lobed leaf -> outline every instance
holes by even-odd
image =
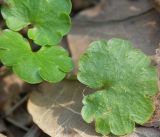
[[[29,83],[39,83],[45,80],[49,82],[58,82],[62,80],[65,76],[67,72],[71,71],[73,66],[72,61],[70,57],[68,57],[68,53],[62,48],[58,46],[44,47],[41,48],[40,51],[36,52],[32,52],[28,41],[21,36],[18,32],[14,32],[10,30],[5,30],[1,33],[0,38],[0,58],[4,65],[12,67],[14,72],[21,78]]]
[[[6,3],[4,7],[3,5],[2,11],[2,15],[6,21],[7,25],[11,30],[18,31],[28,26],[34,26],[28,30],[28,35],[30,39],[34,40],[35,43],[39,45],[57,45],[60,41],[64,35],[68,33],[70,29],[71,23],[69,15],[71,11],[71,1],[69,0],[38,0],[38,3],[37,0],[6,0]]]
[[[81,58],[79,64],[79,70],[78,77],[79,81],[91,88],[97,89],[98,91],[90,95],[84,97],[83,102],[84,106],[82,110],[82,117],[86,122],[91,123],[94,119],[95,123],[97,132],[106,135],[112,133],[116,135],[124,135],[133,132],[136,123],[141,125],[148,121],[152,115],[154,111],[154,106],[151,97],[155,95],[158,91],[157,86],[157,76],[155,67],[150,65],[150,58],[138,50],[133,48],[131,43],[125,40],[117,39],[113,39],[108,41],[97,41],[91,44],[90,48],[86,52]]]

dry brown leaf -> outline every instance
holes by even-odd
[[[156,10],[160,12],[160,0],[152,0],[153,2],[153,4]]]
[[[150,0],[101,0],[101,1],[96,7],[85,10],[84,10],[75,18],[78,20],[86,22],[86,21],[97,22],[106,22],[110,20],[121,20],[129,17],[136,16],[143,13],[149,11],[151,8],[152,10],[152,4]],[[160,1],[160,0],[156,0],[159,1]]]
[[[122,137],[160,137],[160,131],[156,129],[152,128],[147,128],[139,127],[139,129],[138,127],[134,133],[130,135],[124,136]]]
[[[160,128],[160,93],[159,91],[156,96],[153,98],[155,106],[155,111],[152,118],[151,119],[147,124],[144,125],[148,127],[153,127]],[[158,72],[158,80],[159,78],[158,85],[159,90],[160,92],[160,49],[156,49],[156,55],[152,57],[153,63],[157,66]]]
[[[44,83],[39,86],[38,89],[31,94],[28,104],[28,110],[31,115],[32,115],[33,119],[34,122],[46,133],[52,137],[99,137],[101,136],[96,134],[93,126],[85,123],[82,119],[81,116],[80,112],[82,107],[82,101],[83,95],[86,95],[92,92],[91,90],[87,88],[83,85],[76,81],[71,81],[68,80],[64,81],[59,84],[50,84]],[[125,136],[123,137],[160,137],[160,131],[157,130],[152,128],[144,128],[138,127],[133,134]]]
[[[154,55],[155,53],[155,49],[157,48],[160,41],[157,35],[160,35],[160,30],[159,32],[160,24],[160,19],[158,14],[154,11],[153,11],[141,16],[127,20],[118,22],[104,22],[98,23],[86,22],[74,20],[72,29],[69,35],[68,36],[68,41],[72,56],[76,67],[75,66],[74,74],[76,74],[78,69],[77,65],[80,57],[88,47],[91,42],[101,39],[106,39],[106,40],[110,39],[114,37],[126,39],[130,40],[136,48],[140,49],[144,52],[149,55]]]
[[[160,92],[153,98],[155,106],[155,111],[152,117],[149,122],[144,125],[144,126],[149,127],[151,127],[160,128]]]
[[[75,10],[80,10],[86,8],[88,8],[91,4],[89,1],[85,0],[72,0],[73,8]]]
[[[0,137],[8,137],[2,134],[0,134]]]
[[[67,80],[55,85],[45,83],[41,84],[39,88],[34,92],[32,93],[28,103],[28,110],[31,115],[32,115],[33,119],[33,120],[44,132],[53,137],[98,137],[94,129],[94,127],[88,124],[83,121],[80,113],[82,106],[82,102],[83,94],[87,94],[91,92],[91,90],[90,90],[78,82],[76,81],[71,81]]]
[[[24,88],[24,81],[23,81],[20,79],[14,74],[10,74],[10,75],[5,76],[1,78],[0,79],[0,88],[1,86],[0,91],[0,110],[3,111],[5,112],[3,113],[7,113],[8,110],[11,109],[12,105],[16,103],[19,98],[19,93],[23,92]]]
[[[123,0],[123,2],[117,2],[117,0],[111,1],[112,6],[106,6],[111,9],[105,9],[105,4],[97,5],[100,6],[91,10],[82,12],[81,14],[74,19],[73,26],[72,30],[68,37],[68,41],[75,64],[77,64],[80,56],[85,50],[88,46],[90,42],[100,39],[109,39],[113,37],[118,37],[128,39],[134,43],[135,47],[139,48],[146,53],[151,55],[154,54],[154,51],[158,45],[160,39],[156,36],[159,34],[160,21],[159,16],[156,12],[152,10],[150,11],[151,6],[149,0],[141,1],[132,1],[133,5],[127,6],[123,6],[131,3],[127,0]],[[81,101],[82,101],[83,94],[87,95],[90,91],[80,83],[73,81],[64,81],[59,84],[51,85],[44,83],[34,92],[31,95],[30,99],[28,103],[28,109],[33,118],[33,120],[42,130],[48,134],[53,137],[99,137],[95,132],[94,127],[85,123],[82,119],[80,113],[82,105]],[[147,128],[139,128],[131,135],[125,137],[159,137],[159,131],[153,129]],[[116,16],[115,13],[114,7],[117,7],[118,3],[122,10],[117,10]],[[93,17],[90,13],[94,13]],[[124,10],[123,7],[127,7]],[[154,132],[156,134],[151,134]]]

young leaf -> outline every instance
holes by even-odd
[[[29,38],[34,40],[35,43],[39,45],[54,45],[58,44],[64,35],[69,31],[71,24],[70,18],[69,15],[71,11],[71,1],[69,0],[18,0],[7,0],[7,7],[5,3],[5,5],[2,9],[2,14],[4,18],[5,19],[6,19],[7,26],[11,29],[15,31],[18,31],[25,27],[29,25],[31,25],[34,27],[29,29],[28,34]]]
[[[44,47],[39,50],[41,51],[36,52],[32,52],[28,41],[22,37],[19,33],[11,31],[12,30],[5,30],[0,36],[0,58],[4,65],[12,67],[14,72],[21,78],[29,83],[38,83],[44,80],[51,82],[58,82],[62,80],[67,72],[71,71],[72,67],[73,67],[71,58],[68,57],[68,53],[62,48],[58,46]]]
[[[84,97],[83,102],[84,106],[82,110],[82,115],[84,120],[89,123],[95,120],[96,127],[96,131],[104,135],[111,133],[118,135],[122,135],[130,133],[135,129],[135,123],[143,124],[149,120],[152,115],[154,111],[154,106],[151,98],[158,91],[157,86],[157,78],[156,69],[152,66],[150,66],[150,59],[141,52],[133,48],[131,44],[128,41],[119,39],[112,39],[107,42],[105,41],[99,41],[92,43],[90,47],[85,54],[81,57],[79,67],[78,80],[85,84],[91,88],[97,89],[98,91],[90,95]]]

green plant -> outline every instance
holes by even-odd
[[[37,0],[7,0],[5,5],[2,8],[2,15],[6,21],[6,23],[10,30],[5,30],[1,32],[0,37],[0,58],[3,64],[12,68],[15,73],[24,80],[28,82],[33,84],[38,83],[44,80],[51,82],[58,82],[62,80],[67,72],[71,71],[73,66],[72,63],[71,58],[68,57],[68,53],[61,47],[57,46],[61,40],[64,35],[68,33],[70,29],[71,23],[69,15],[71,11],[71,0],[39,0],[37,3]],[[19,31],[27,27],[28,27],[28,37],[34,41],[37,44],[43,47],[37,52],[32,52],[29,42],[19,33],[14,31]]]
[[[106,135],[112,133],[116,135],[122,135],[127,134],[133,132],[136,123],[141,125],[148,121],[152,115],[154,111],[154,106],[151,97],[155,95],[158,91],[157,86],[157,76],[155,67],[150,65],[150,58],[148,57],[138,50],[133,48],[130,42],[125,40],[117,39],[112,39],[107,42],[105,41],[101,41],[93,42],[88,50],[84,54],[81,58],[79,64],[79,70],[78,77],[79,81],[83,83],[89,87],[97,90],[98,91],[90,95],[84,97],[83,102],[84,106],[82,110],[82,117],[87,123],[91,123],[94,119],[95,123],[97,132]]]
[[[96,126],[96,131],[104,135],[111,133],[118,135],[122,135],[127,134],[133,131],[135,127],[135,123],[142,124],[148,121],[154,112],[154,106],[151,97],[155,95],[157,91],[156,78],[156,68],[150,65],[150,59],[141,52],[133,48],[128,41],[119,39],[113,39],[107,42],[105,41],[99,41],[92,43],[90,48],[86,52],[80,59],[78,77],[79,81],[94,89],[97,89],[98,91],[90,95],[84,97],[83,102],[84,106],[82,110],[82,115],[85,121],[89,123],[95,120]],[[72,61],[67,52],[62,47],[58,46],[63,36],[69,32],[71,25],[71,23],[69,15],[71,11],[71,0],[37,0],[12,0],[6,0],[6,4],[2,8],[2,15],[4,18],[9,29],[3,30],[0,35],[0,60],[5,65],[12,68],[15,73],[22,79],[29,83],[33,84],[42,82],[43,80],[55,83],[61,81],[67,73],[71,71],[73,67]],[[39,51],[35,52],[32,51],[29,41],[20,34],[19,31],[27,28],[27,32],[28,38],[41,47]]]

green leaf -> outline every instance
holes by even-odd
[[[71,11],[71,1],[69,0],[19,0],[6,0],[7,6],[5,5],[2,9],[2,15],[6,20],[7,26],[11,29],[15,31],[18,31],[29,25],[33,26],[33,28],[29,28],[28,35],[30,39],[34,40],[35,43],[39,45],[57,45],[60,41],[64,35],[68,33],[70,29],[71,23],[69,15]]]
[[[72,61],[70,57],[68,57],[68,53],[62,48],[58,46],[44,47],[43,47],[37,52],[32,52],[28,41],[22,37],[19,33],[11,31],[12,30],[6,30],[0,34],[0,58],[4,65],[12,67],[14,72],[21,78],[29,83],[39,83],[45,80],[49,82],[58,82],[62,80],[65,76],[67,72],[71,71],[73,66]]]
[[[157,86],[157,76],[155,67],[150,66],[150,59],[140,51],[132,47],[131,43],[125,40],[117,39],[112,39],[107,42],[105,41],[98,41],[91,44],[89,49],[86,52],[81,58],[79,64],[79,70],[78,77],[79,81],[85,84],[91,88],[97,89],[98,91],[90,95],[84,97],[83,102],[84,106],[82,110],[82,114],[83,118],[86,122],[91,123],[94,119],[96,126],[96,131],[104,135],[111,133],[118,135],[122,135],[130,133],[135,129],[135,123],[143,124],[149,120],[152,115],[154,111],[154,106],[151,97],[155,95],[158,91]]]

